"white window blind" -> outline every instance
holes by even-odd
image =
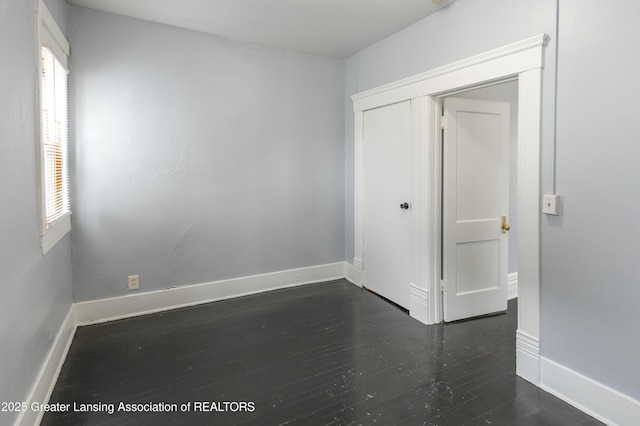
[[[45,208],[46,223],[47,227],[51,226],[59,219],[70,213],[69,187],[68,146],[68,94],[67,71],[48,47],[41,47],[42,60],[41,109],[41,127],[42,137]]]
[[[42,254],[45,254],[67,235],[71,229],[70,195],[68,149],[68,76],[67,63],[69,52],[69,45],[64,34],[42,0],[37,0],[38,46],[37,50],[39,58],[40,78],[38,102],[40,115],[39,155],[40,159],[41,239]]]

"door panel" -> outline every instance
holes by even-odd
[[[365,274],[364,284],[369,289],[405,308],[409,308],[410,256],[410,132],[411,108],[410,101],[398,103],[364,112],[363,187],[364,270]],[[404,209],[399,206],[405,202],[409,204],[409,209]]]
[[[498,268],[489,268],[485,265],[495,265],[495,260],[499,255],[499,243],[495,240],[486,240],[484,241],[474,241],[465,243],[457,244],[457,263],[456,270],[458,271],[457,280],[457,295],[463,295],[486,290],[487,289],[497,289],[499,286],[499,272]]]
[[[500,194],[496,191],[479,191],[478,188],[496,188],[500,183],[500,169],[494,166],[500,161],[500,115],[473,112],[460,110],[455,114],[455,119],[458,124],[456,131],[457,152],[456,185],[457,220],[461,221],[495,217],[496,211],[496,204],[500,202],[499,198]],[[478,138],[479,136],[483,138],[480,144]]]
[[[501,216],[508,213],[509,155],[509,104],[448,97],[445,101],[445,124],[443,150],[443,263],[445,287],[444,298],[444,321],[452,321],[505,310],[507,306],[507,234],[502,233]]]

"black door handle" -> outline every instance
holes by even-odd
[[[405,203],[400,204],[400,208],[403,209],[409,209],[409,205],[406,201]]]

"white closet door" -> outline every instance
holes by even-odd
[[[410,101],[406,101],[364,112],[364,130],[363,167],[364,255],[365,287],[408,309],[409,305],[410,261],[410,216],[411,212],[410,189],[410,163],[411,107]]]

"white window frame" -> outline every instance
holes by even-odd
[[[42,99],[42,47],[48,48],[68,73],[68,66],[69,44],[66,38],[42,0],[37,0],[38,43],[37,47],[38,91],[38,115],[37,119],[40,172],[40,206],[41,228],[41,248],[44,255],[59,242],[71,229],[71,211],[67,212],[62,216],[51,222],[47,222],[46,201],[46,186],[45,157],[41,107]],[[67,172],[65,179],[69,179]]]

